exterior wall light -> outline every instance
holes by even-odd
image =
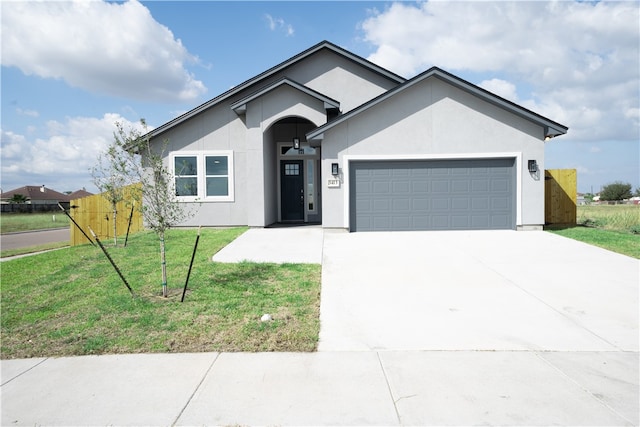
[[[294,137],[293,140],[293,148],[297,150],[300,148],[300,139],[296,137]]]
[[[534,173],[538,171],[538,166],[536,160],[528,160],[528,170],[530,173]]]
[[[335,176],[339,175],[339,167],[338,163],[332,163],[331,166],[331,173],[334,177]]]

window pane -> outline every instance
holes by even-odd
[[[228,175],[228,158],[225,156],[206,156],[206,176],[213,175]]]
[[[193,176],[197,175],[197,157],[193,156],[185,157],[187,156],[174,157],[174,170],[176,176]]]
[[[228,177],[206,177],[206,196],[228,196]]]
[[[297,164],[285,164],[285,175],[299,175],[299,165]]]
[[[288,156],[311,155],[316,155],[316,149],[307,145],[303,145],[299,149],[295,149],[290,146],[281,146],[281,154],[284,156]]]
[[[177,177],[175,182],[176,186],[176,196],[197,196],[197,178],[183,178]]]
[[[308,210],[313,212],[314,208],[314,195],[315,191],[314,186],[314,166],[315,160],[307,160],[307,174],[308,172],[307,181],[307,188],[308,194],[307,198],[308,204]]]

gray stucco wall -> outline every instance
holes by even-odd
[[[479,99],[436,78],[429,78],[338,125],[326,131],[322,143],[322,160],[324,201],[323,226],[328,227],[348,228],[348,162],[352,160],[394,158],[466,158],[489,157],[515,157],[517,170],[517,209],[516,222],[519,227],[538,226],[544,224],[544,173],[532,176],[527,169],[527,160],[536,159],[540,170],[544,171],[544,144],[542,140],[543,129],[529,121]],[[342,185],[338,188],[328,188],[326,180],[330,177],[331,162],[340,163]]]
[[[298,117],[308,119],[317,127],[327,122],[323,103],[288,86],[282,86],[249,103],[245,116],[239,116],[230,108],[233,103],[284,77],[291,79],[340,102],[342,111],[346,111],[384,92],[397,84],[331,51],[323,50],[255,84],[207,109],[163,133],[157,139],[168,141],[165,157],[167,166],[171,168],[169,155],[173,152],[194,152],[228,150],[233,151],[234,171],[234,201],[198,202],[194,203],[196,214],[181,225],[186,226],[228,226],[239,225],[264,226],[277,221],[277,190],[275,182],[278,173],[275,154],[275,143],[280,138],[292,139],[292,130],[273,128],[274,124],[285,117]],[[300,129],[300,135],[304,136],[304,129]],[[288,135],[278,135],[283,132]]]

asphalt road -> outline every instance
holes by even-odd
[[[6,250],[17,249],[51,243],[62,242],[69,242],[70,238],[70,232],[69,228],[62,228],[60,229],[56,229],[26,232],[4,234],[0,236],[0,246],[1,250]]]

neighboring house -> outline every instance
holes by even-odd
[[[38,212],[55,211],[59,210],[58,202],[65,208],[69,209],[70,196],[48,188],[43,185],[41,186],[26,186],[11,190],[0,194],[0,199],[2,206],[2,212]],[[26,199],[24,203],[12,203],[12,198],[17,194],[23,195]]]
[[[68,195],[70,201],[86,197],[93,195],[94,194],[87,191],[83,188],[84,189],[78,190],[73,192]]]
[[[67,203],[71,200],[69,195],[58,192],[43,186],[26,186],[22,187],[2,193],[0,197],[3,203],[9,202],[16,193],[25,196],[27,204],[40,205],[55,204],[63,202]]]
[[[546,140],[566,133],[568,128],[435,67],[407,80],[327,41],[320,43],[161,126],[148,133],[152,142],[168,141],[166,163],[175,176],[176,192],[182,201],[200,204],[196,215],[183,225],[223,226],[240,225],[262,227],[277,223],[318,223],[327,228],[340,228],[352,231],[385,230],[516,229],[541,228],[544,223],[544,145]]]

